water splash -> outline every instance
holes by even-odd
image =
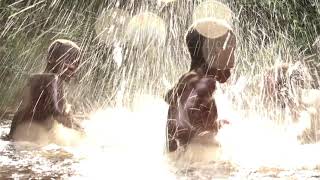
[[[166,112],[167,106],[163,100],[149,95],[143,95],[135,99],[135,105],[133,110],[119,107],[115,108],[109,108],[93,113],[91,117],[84,125],[87,134],[86,143],[74,150],[85,154],[86,158],[79,163],[79,172],[81,172],[81,177],[85,179],[98,177],[122,179],[132,178],[147,179],[154,177],[162,179],[174,179],[174,175],[170,171],[164,155]],[[104,164],[99,166],[96,164]]]
[[[316,170],[320,164],[320,159],[317,155],[320,148],[320,144],[315,144],[301,145],[297,138],[299,131],[295,125],[288,125],[280,126],[273,121],[260,115],[256,112],[248,112],[247,119],[242,119],[243,115],[239,112],[224,107],[230,107],[228,97],[222,91],[218,91],[215,96],[217,101],[221,118],[229,120],[232,123],[223,127],[216,138],[210,139],[206,142],[194,140],[186,150],[171,154],[164,154],[165,140],[165,129],[167,105],[161,98],[148,95],[142,95],[135,100],[135,105],[133,110],[122,108],[109,108],[93,113],[90,119],[84,124],[87,132],[87,138],[82,147],[78,147],[73,150],[85,156],[85,159],[79,163],[78,167],[82,177],[87,178],[100,177],[121,178],[135,177],[145,179],[153,177],[170,178],[176,178],[176,173],[183,177],[187,174],[181,174],[181,170],[196,169],[201,170],[211,167],[213,171],[224,166],[224,170],[217,174],[227,176],[240,176],[236,172],[240,169],[263,171],[269,172],[279,169],[276,171],[313,169]],[[100,168],[89,168],[102,161],[106,163]],[[102,169],[112,169],[112,172],[107,173]],[[125,169],[126,174],[120,173]],[[214,142],[219,142],[219,146]],[[146,172],[147,167],[150,171]]]
[[[153,1],[114,1],[77,1],[71,4],[67,1],[54,1],[47,5],[43,0],[33,4],[25,1],[18,1],[8,6],[0,13],[2,26],[0,40],[6,46],[0,47],[1,67],[1,81],[8,86],[0,86],[3,93],[0,107],[6,107],[18,101],[16,97],[28,74],[40,71],[44,64],[43,57],[48,43],[55,38],[64,37],[76,40],[83,51],[83,60],[82,69],[77,80],[80,84],[71,84],[68,90],[70,99],[79,112],[94,111],[92,115],[84,124],[88,136],[84,139],[58,125],[56,131],[56,144],[43,147],[26,146],[22,144],[0,141],[1,150],[0,177],[10,178],[14,177],[27,178],[31,177],[82,178],[109,177],[113,179],[128,179],[134,177],[138,179],[150,179],[156,177],[160,179],[209,179],[214,177],[221,178],[248,179],[250,173],[257,172],[263,175],[276,174],[283,169],[291,176],[301,173],[310,174],[317,173],[320,161],[317,154],[319,149],[319,144],[300,145],[296,137],[308,124],[310,113],[305,111],[300,125],[289,124],[281,126],[277,125],[264,114],[270,113],[259,106],[259,89],[258,84],[265,69],[273,65],[275,61],[293,62],[300,58],[299,48],[290,37],[287,29],[280,31],[271,23],[266,22],[264,12],[254,11],[250,14],[247,6],[235,5],[235,33],[239,42],[237,52],[238,62],[231,78],[230,89],[215,94],[218,102],[219,118],[231,121],[231,125],[223,127],[217,138],[222,147],[217,147],[214,143],[207,145],[195,141],[185,153],[171,154],[164,154],[165,127],[167,107],[160,96],[176,82],[180,75],[188,69],[190,60],[183,37],[186,30],[191,23],[194,10],[203,1],[185,1],[159,0],[156,5]],[[161,43],[165,40],[167,46],[134,47],[126,42],[124,33],[131,17],[148,11],[160,22],[162,30],[158,32],[152,23],[152,28],[145,28],[153,35],[158,37]],[[247,76],[245,80],[253,88],[249,90],[233,83],[237,78]],[[269,7],[272,15],[278,13],[279,7],[267,2],[265,7]],[[238,90],[235,101],[228,98],[232,95],[231,87]],[[8,124],[2,125],[0,131],[8,132]],[[111,28],[118,33],[108,33]],[[106,27],[105,22],[113,21]],[[102,108],[99,112],[95,112],[98,108]],[[314,173],[300,170],[306,169]],[[106,103],[109,108],[103,108]],[[309,39],[311,34],[306,33]]]

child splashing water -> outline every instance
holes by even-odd
[[[48,49],[47,64],[44,73],[32,75],[24,89],[24,94],[22,102],[18,109],[14,115],[10,129],[9,138],[16,141],[27,141],[38,142],[44,139],[44,134],[50,131],[57,122],[66,127],[77,130],[82,131],[82,129],[79,124],[75,121],[69,111],[64,95],[64,81],[67,82],[74,76],[80,62],[80,48],[72,41],[62,39],[58,39],[53,42]]]
[[[216,23],[214,20],[209,19],[195,23],[191,26],[187,32],[186,37],[187,46],[191,56],[191,66],[189,72],[188,72],[181,76],[177,84],[166,93],[165,100],[169,105],[167,124],[167,139],[168,151],[172,152],[178,149],[179,146],[185,146],[196,136],[209,132],[213,134],[217,133],[221,123],[217,121],[218,117],[217,108],[213,94],[216,89],[216,81],[223,83],[227,81],[231,74],[231,70],[234,65],[234,52],[236,44],[236,39],[234,34],[230,28],[221,36],[212,38],[206,36],[200,32],[201,28],[209,26]],[[215,29],[210,29],[209,31],[215,31]]]

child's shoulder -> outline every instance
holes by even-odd
[[[30,85],[34,86],[38,86],[47,85],[54,83],[57,83],[58,79],[58,76],[56,74],[50,73],[37,73],[39,74],[34,74],[30,75],[29,80]]]
[[[54,81],[58,79],[58,76],[56,74],[52,73],[37,73],[35,74],[31,74],[29,78],[29,80],[33,80],[44,81]]]
[[[191,79],[195,78],[199,78],[200,76],[197,72],[193,71],[189,71],[187,72],[180,77],[180,81],[189,81]]]

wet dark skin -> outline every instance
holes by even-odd
[[[66,100],[64,97],[64,82],[68,82],[74,76],[79,64],[80,49],[68,41],[60,40],[62,41],[56,41],[49,47],[47,59],[47,65],[44,73],[32,75],[27,83],[26,87],[23,90],[23,101],[14,115],[11,126],[9,136],[10,139],[17,140],[15,134],[18,126],[22,124],[32,124],[34,123],[49,131],[53,126],[54,120],[55,120],[67,127],[82,131],[82,128],[74,120],[71,114],[66,111]]]
[[[217,133],[219,126],[217,120],[218,112],[217,114],[217,109],[213,94],[216,88],[216,83],[217,79],[221,83],[225,82],[230,76],[230,70],[218,70],[204,66],[203,66],[188,72],[181,77],[175,87],[168,91],[165,97],[165,100],[169,105],[167,126],[168,140],[168,148],[169,152],[175,151],[178,147],[178,141],[180,146],[188,144],[192,138],[196,135],[206,131]]]
[[[186,38],[186,42],[191,58],[190,70],[186,73],[182,75],[174,87],[167,92],[165,96],[165,101],[168,103],[169,107],[167,119],[167,146],[169,153],[177,150],[178,146],[184,146],[188,144],[193,137],[202,133],[205,132],[217,133],[220,125],[217,121],[218,116],[216,104],[213,95],[216,89],[216,82],[223,83],[227,81],[231,74],[230,70],[233,66],[234,58],[234,49],[236,41],[234,37],[227,41],[227,45],[224,49],[221,45],[225,43],[229,32],[233,35],[232,31],[228,31],[225,35],[215,39],[215,43],[205,45],[206,37],[203,36],[196,30],[192,28],[187,31]],[[230,62],[229,66],[226,64],[225,68],[219,70],[211,65],[213,61],[216,62]],[[203,52],[203,47],[208,48],[209,51],[215,52],[214,56],[210,56],[214,59],[208,59]]]

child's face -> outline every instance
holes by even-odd
[[[218,69],[228,69],[233,67],[234,65],[234,52],[235,48],[236,40],[232,32],[229,32],[224,35],[218,38],[214,39],[206,39],[202,48],[202,51],[207,63],[211,66]]]
[[[80,53],[78,49],[76,48],[71,47],[64,44],[60,44],[56,49],[53,49],[49,58],[49,62],[53,67],[53,72],[57,73],[60,77],[66,81],[68,81],[73,77],[74,77],[77,70],[79,66],[80,60],[79,55]]]
[[[78,70],[79,65],[79,61],[78,59],[74,61],[69,62],[71,61],[62,61],[61,66],[61,74],[60,74],[62,78],[66,81],[68,81],[73,77],[75,76],[77,70]]]

